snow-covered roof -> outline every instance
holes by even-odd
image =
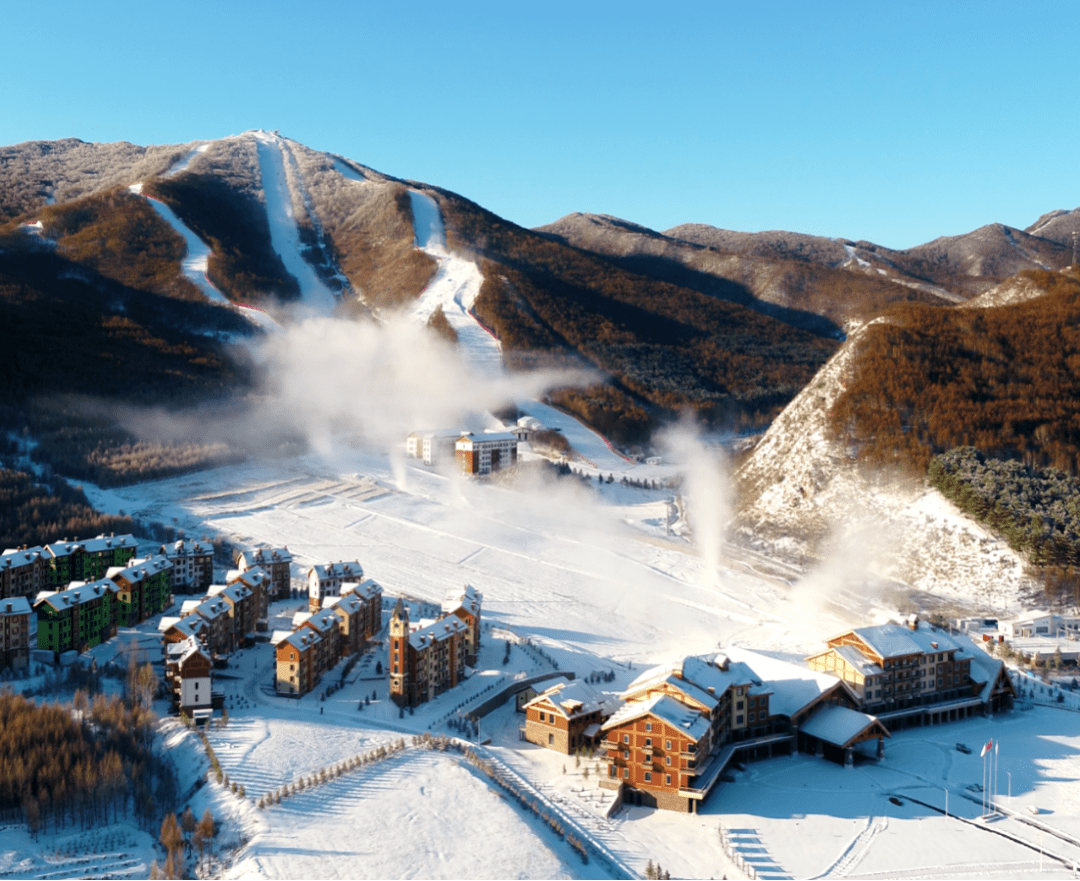
[[[125,567],[108,567],[106,577],[113,581],[119,577],[131,583],[139,582],[150,576],[172,568],[172,564],[166,556],[160,554],[150,558],[134,559]]]
[[[302,651],[321,642],[322,638],[321,634],[314,630],[309,628],[291,632],[277,643],[278,647],[284,644],[288,644]]]
[[[117,536],[106,536],[102,534],[94,538],[79,543],[87,553],[94,553],[123,548],[137,549],[137,543],[133,535],[128,534]]]
[[[777,659],[746,649],[731,647],[726,650],[730,660],[741,662],[753,671],[771,695],[769,703],[769,715],[780,715],[790,718],[829,691],[841,686],[841,680],[830,674],[811,670],[805,666]]]
[[[910,655],[952,651],[961,648],[950,635],[942,631],[931,628],[928,624],[922,623],[916,630],[891,622],[890,623],[869,627],[857,628],[852,632],[870,647],[876,654],[885,659]]]
[[[883,673],[883,668],[875,661],[869,658],[853,646],[849,645],[836,646],[833,650],[864,676],[874,676]]]
[[[337,628],[341,618],[331,610],[322,610],[311,615],[302,623],[315,629],[321,633],[325,634]]]
[[[64,610],[101,597],[110,590],[114,595],[118,589],[116,585],[107,579],[103,579],[93,582],[74,582],[66,590],[57,592],[40,592],[34,604],[35,607],[43,601],[58,611]]]
[[[173,543],[166,544],[161,546],[161,553],[169,557],[213,556],[213,546],[209,543],[186,539],[181,539]]]
[[[319,581],[330,579],[357,578],[363,578],[363,566],[357,561],[322,564],[317,564],[309,569],[309,577],[313,573]]]
[[[418,629],[409,634],[410,645],[417,649],[421,649],[432,642],[442,641],[458,633],[463,633],[466,629],[466,625],[459,619],[451,617],[439,620]]]
[[[875,724],[881,725],[886,737],[890,734],[876,717],[843,706],[829,705],[822,708],[802,724],[800,731],[804,733],[836,746],[845,747],[854,739]]]
[[[517,444],[518,439],[516,434],[505,432],[491,432],[478,436],[471,433],[463,433],[456,442],[457,448],[466,449],[486,445],[498,445],[508,443]]]
[[[444,613],[451,614],[461,607],[471,614],[479,615],[483,596],[471,584],[466,584],[463,589],[451,588],[447,590],[441,608]]]
[[[235,570],[231,570],[227,573],[226,582],[229,584],[240,582],[250,587],[254,587],[269,581],[271,576],[260,566],[256,566],[244,571]]]
[[[708,658],[689,656],[674,662],[649,669],[634,680],[623,693],[623,697],[627,698],[646,690],[659,687],[665,683],[684,692],[711,709],[717,705],[719,699],[728,688],[741,685],[752,686],[761,684],[751,669],[738,661],[725,663],[726,669],[722,669]],[[724,663],[724,656],[717,658]]]
[[[251,568],[257,565],[266,565],[273,563],[292,562],[293,558],[286,546],[282,548],[263,548],[247,551],[240,555],[241,564],[247,568]]]
[[[542,702],[549,702],[560,714],[569,719],[603,710],[604,704],[601,696],[582,680],[574,680],[557,683],[536,696],[525,705],[526,708]]]
[[[31,613],[31,607],[28,600],[22,596],[14,596],[0,600],[0,615],[8,616],[27,615]]]
[[[228,615],[230,606],[223,600],[215,599],[208,599],[194,606],[193,612],[206,620],[211,621],[223,615]]]
[[[346,582],[342,584],[342,595],[353,594],[365,600],[370,600],[382,592],[381,586],[372,579],[368,578],[359,583],[351,582]]]
[[[164,633],[183,619],[181,617],[173,616],[163,616],[160,620],[158,626],[158,631]]]
[[[40,558],[44,550],[42,546],[36,546],[32,548],[22,549],[6,549],[0,559],[0,568],[16,567],[30,564]]]
[[[972,680],[980,686],[980,698],[985,704],[990,701],[994,687],[1005,665],[1001,660],[993,658],[984,651],[978,648],[973,644],[970,651],[964,654],[965,659],[970,654],[970,665],[969,674]]]
[[[709,731],[709,721],[704,715],[690,708],[681,702],[667,695],[658,695],[646,701],[626,703],[611,716],[601,727],[606,731],[647,715],[652,717],[686,734],[694,741],[700,740]]]
[[[354,594],[350,593],[339,596],[327,596],[322,599],[322,608],[325,610],[330,610],[335,612],[335,614],[342,613],[347,615],[359,613],[364,608],[364,601],[359,597]]]

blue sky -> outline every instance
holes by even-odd
[[[427,3],[293,2],[4,2],[6,82],[0,107],[0,144],[74,136],[90,141],[181,143],[263,127],[392,174],[449,188],[524,226],[542,225],[573,211],[608,213],[661,230],[687,221],[746,231],[777,229],[869,240],[898,249],[998,221],[1023,228],[1047,210],[1080,206],[1075,63],[1080,4],[1070,2],[1008,3],[672,2]]]

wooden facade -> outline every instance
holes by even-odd
[[[391,698],[400,706],[413,707],[433,699],[455,686],[465,677],[465,624],[455,616],[447,617],[415,630],[410,629],[408,611],[400,599],[391,615],[388,654],[388,672]]]
[[[526,718],[522,734],[525,740],[567,755],[583,750],[592,751],[598,743],[601,726],[608,716],[600,696],[580,680],[556,684],[523,705]]]

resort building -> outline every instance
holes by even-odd
[[[88,582],[104,578],[109,568],[127,566],[137,551],[137,544],[133,536],[129,534],[118,536],[101,536],[81,542],[64,540],[44,546],[43,554],[46,564],[46,579],[49,586],[55,588],[69,584],[74,581]]]
[[[513,466],[517,460],[517,435],[509,433],[494,433],[479,435],[464,432],[455,443],[455,457],[460,473],[471,476],[485,476]]]
[[[274,601],[289,598],[291,589],[291,566],[294,559],[286,546],[282,548],[266,548],[243,552],[238,558],[237,567],[241,572],[260,567],[270,576],[267,590],[268,601]]]
[[[31,606],[24,596],[12,596],[0,600],[0,669],[23,669],[29,664]]]
[[[315,630],[305,627],[286,635],[277,643],[275,651],[276,665],[276,692],[281,694],[299,697],[309,692],[318,684],[323,671],[317,667],[318,654],[320,647],[321,637]]]
[[[325,597],[334,597],[342,595],[342,585],[350,582],[354,583],[363,579],[363,568],[358,561],[349,561],[312,566],[307,575],[309,599],[309,610],[314,613],[322,608],[322,602]]]
[[[213,582],[213,562],[214,550],[210,542],[205,539],[201,541],[183,540],[161,546],[160,553],[166,557],[172,565],[172,585],[174,592],[189,594],[203,594]]]
[[[105,576],[117,586],[115,617],[117,625],[126,627],[135,625],[159,613],[172,604],[171,577],[171,564],[165,555],[157,555],[151,558],[134,560],[126,567],[109,567]]]
[[[38,649],[61,653],[71,650],[82,652],[111,638],[116,632],[116,605],[117,585],[108,578],[89,583],[77,582],[61,592],[42,591],[32,606],[38,618]]]
[[[6,549],[0,559],[0,599],[19,596],[31,601],[48,586],[47,565],[41,545],[32,548]]]
[[[406,438],[406,455],[412,458],[420,458],[424,464],[430,466],[450,460],[454,457],[455,443],[462,435],[462,431],[446,430],[441,431],[413,432]]]
[[[175,712],[184,713],[196,721],[209,717],[212,712],[212,668],[211,657],[196,637],[190,637],[182,641],[167,645],[165,657],[165,679],[169,685],[172,708]]]
[[[401,706],[413,707],[432,699],[458,684],[465,676],[465,638],[466,624],[456,616],[446,617],[416,629],[410,628],[408,611],[403,602],[399,599],[392,614],[389,627],[389,655],[388,662],[391,699]]]
[[[465,640],[465,662],[470,666],[476,666],[480,648],[481,636],[481,616],[483,595],[471,585],[466,585],[461,589],[449,589],[441,606],[443,616],[454,616],[466,623]]]
[[[582,681],[577,679],[556,684],[529,700],[523,707],[526,717],[522,733],[523,740],[569,755],[582,750],[591,750],[598,744],[601,725],[613,711],[605,703],[603,697]]]
[[[876,714],[891,726],[931,724],[1012,706],[1014,690],[1001,662],[990,658],[965,637],[956,636],[914,618],[906,625],[891,623],[851,630],[827,640],[825,650],[806,659],[811,669],[830,673],[845,681],[857,697],[860,709]]]

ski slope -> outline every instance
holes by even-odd
[[[417,247],[437,260],[438,266],[436,274],[421,294],[410,313],[414,320],[424,325],[440,307],[458,338],[458,347],[464,359],[478,371],[489,377],[499,375],[503,368],[501,344],[475,317],[471,310],[483,282],[483,277],[475,263],[448,253],[441,215],[435,200],[426,194],[411,189],[410,194]]]
[[[319,277],[312,266],[303,258],[299,233],[293,207],[293,201],[286,174],[284,157],[280,136],[264,131],[257,131],[253,133],[256,142],[272,245],[287,269],[298,281],[304,305],[310,314],[324,315],[332,313],[338,298]]]

